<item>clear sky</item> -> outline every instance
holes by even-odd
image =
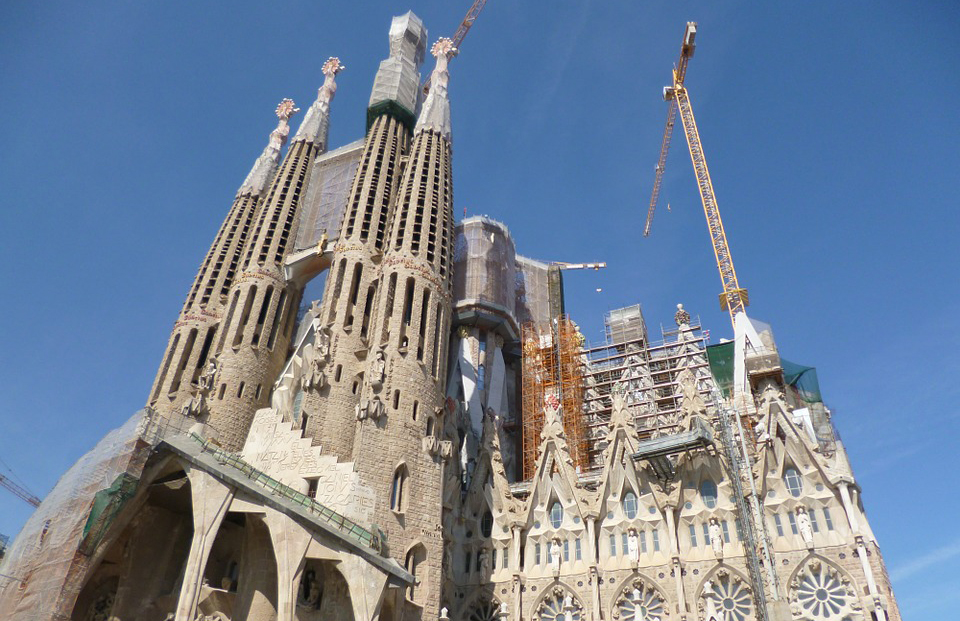
[[[491,0],[451,65],[456,213],[485,214],[509,224],[520,253],[545,260],[607,260],[606,271],[567,273],[567,307],[592,342],[600,340],[605,310],[641,302],[652,335],[671,322],[676,302],[700,316],[715,340],[732,332],[716,300],[721,289],[685,143],[677,131],[652,236],[641,236],[666,109],[661,97],[687,20],[699,21],[698,47],[686,78],[741,283],[750,290],[751,316],[772,323],[783,356],[818,368],[821,386],[848,449],[906,619],[955,619],[960,597],[960,497],[953,488],[960,460],[958,333],[958,195],[960,68],[960,2],[523,2]],[[239,186],[276,122],[272,109],[285,96],[307,108],[322,81],[321,63],[334,54],[345,64],[332,112],[331,146],[361,138],[366,104],[377,64],[386,54],[390,16],[412,9],[425,21],[432,39],[453,33],[469,2],[400,2],[6,2],[0,5],[0,261],[2,346],[0,360],[0,470],[43,496],[78,457],[143,405],[188,286]],[[0,533],[15,535],[30,507],[0,489]]]

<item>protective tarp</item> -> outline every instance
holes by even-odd
[[[337,237],[363,148],[363,140],[359,140],[320,156],[314,162],[309,183],[299,211],[299,222],[296,245],[296,251],[316,246],[325,230],[329,240]]]
[[[707,346],[706,348],[710,369],[717,386],[722,392],[725,397],[730,397],[732,393],[734,374],[734,364],[735,342],[730,342]]]
[[[515,246],[508,229],[503,224],[485,217],[472,217],[462,221],[455,229],[455,243],[453,259],[453,287],[455,303],[458,308],[475,304],[485,306],[516,319],[517,287],[517,262]]]
[[[816,368],[800,365],[781,358],[781,364],[783,371],[786,384],[792,387],[800,399],[808,403],[815,403],[822,402],[822,398],[817,375]]]
[[[126,472],[119,475],[110,486],[97,492],[94,497],[93,505],[83,530],[81,549],[85,554],[92,554],[108,530],[114,519],[126,502],[134,495],[139,479]]]
[[[516,285],[516,309],[517,319],[520,323],[533,322],[539,326],[549,327],[550,321],[548,271],[549,265],[526,257],[517,256]]]
[[[390,48],[390,56],[380,63],[374,82],[369,103],[369,107],[385,101],[394,101],[416,115],[420,92],[420,79],[419,66],[423,61],[427,43],[427,31],[420,19],[412,11],[407,14],[393,18],[389,32]]]
[[[81,586],[80,580],[90,559],[79,551],[97,494],[121,479],[120,487],[125,487],[122,474],[138,477],[151,446],[141,438],[146,426],[147,410],[140,410],[123,425],[107,434],[92,450],[80,458],[61,478],[26,523],[0,564],[0,572],[9,578],[0,579],[0,607],[6,620],[41,620],[67,618]]]

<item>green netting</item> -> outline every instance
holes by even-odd
[[[810,403],[817,403],[822,402],[822,398],[815,367],[809,367],[800,365],[781,358],[781,365],[783,370],[785,382],[796,390],[799,397],[804,401]]]
[[[726,398],[732,394],[734,373],[734,341],[708,346],[706,348],[710,369],[716,383]]]
[[[116,478],[109,488],[102,489],[95,494],[93,504],[82,534],[81,550],[93,551],[109,528],[117,514],[129,498],[133,495],[137,485],[138,479],[124,472]]]

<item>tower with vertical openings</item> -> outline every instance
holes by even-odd
[[[302,407],[307,435],[323,443],[327,451],[345,459],[352,457],[356,411],[360,402],[366,361],[371,345],[380,342],[371,332],[372,315],[380,284],[380,265],[383,259],[401,165],[407,155],[418,102],[420,76],[419,67],[423,60],[427,33],[421,21],[412,12],[393,19],[390,30],[390,56],[381,63],[375,79],[367,113],[368,129],[356,175],[345,207],[342,224],[334,250],[319,318],[330,340],[329,380],[324,389],[304,393]]]
[[[330,104],[336,92],[335,76],[343,68],[335,57],[323,64],[325,79],[316,99],[307,112],[270,186],[256,220],[256,226],[246,247],[242,270],[229,290],[227,311],[216,338],[216,380],[208,402],[209,416],[207,423],[224,447],[238,451],[243,445],[255,410],[268,402],[272,382],[283,365],[293,330],[302,289],[286,280],[282,267],[296,233],[298,208],[315,156],[327,150]]]
[[[168,419],[178,419],[182,414],[200,416],[210,398],[211,386],[201,386],[200,380],[211,353],[225,309],[228,295],[235,280],[240,261],[246,249],[254,219],[277,170],[280,153],[289,133],[288,121],[297,111],[292,100],[285,99],[277,106],[278,126],[270,135],[268,144],[237,192],[233,204],[199,270],[175,325],[147,403]]]

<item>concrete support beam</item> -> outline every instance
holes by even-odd
[[[304,565],[306,553],[312,539],[311,533],[287,516],[268,507],[264,521],[267,526],[273,546],[277,565],[278,588],[277,601],[278,614],[277,621],[296,621],[296,595]]]
[[[186,470],[190,484],[193,510],[193,523],[194,529],[192,541],[184,572],[184,576],[176,610],[175,621],[193,621],[198,603],[202,580],[208,557],[221,523],[233,498],[235,490],[225,485],[202,470],[189,467]]]

